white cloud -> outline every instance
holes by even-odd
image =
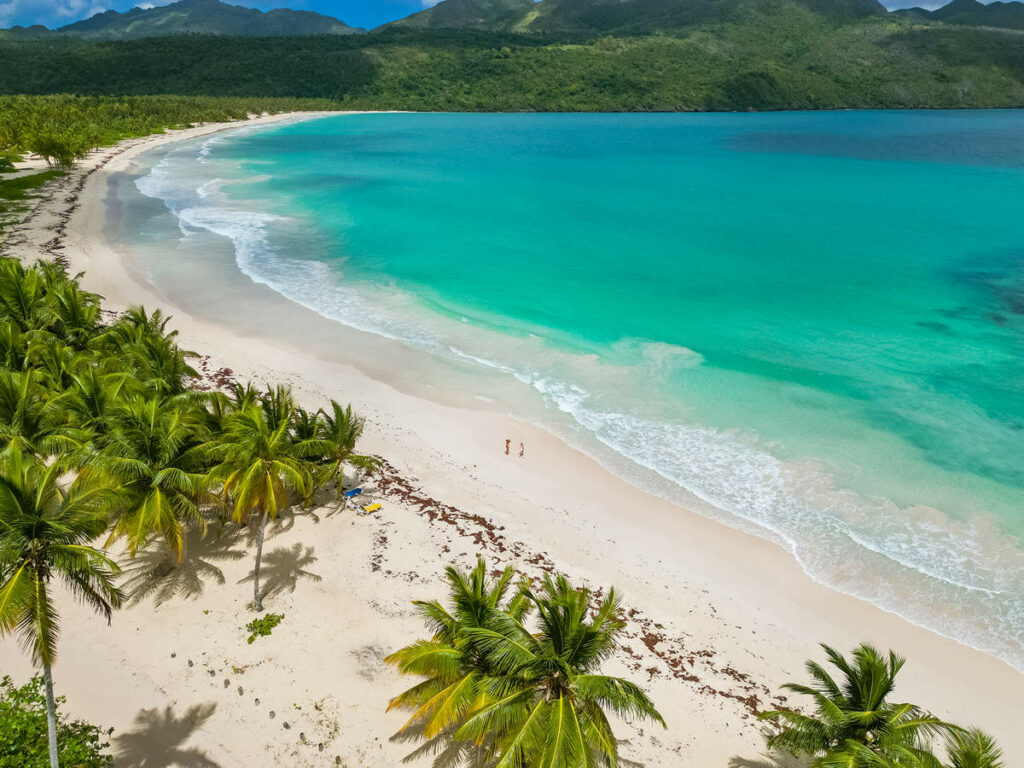
[[[98,4],[91,0],[0,0],[0,26],[6,27],[19,22],[24,24],[43,23],[52,26],[93,15],[108,9],[108,5]]]

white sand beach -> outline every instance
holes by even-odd
[[[171,313],[183,346],[201,353],[200,365],[209,376],[290,384],[307,408],[338,399],[368,417],[363,449],[387,460],[383,474],[362,484],[383,509],[369,516],[331,506],[285,515],[268,533],[264,565],[268,610],[286,615],[271,636],[246,644],[253,550],[232,525],[223,536],[192,537],[182,566],[170,568],[159,554],[121,560],[133,598],[111,625],[66,600],[55,682],[69,713],[115,729],[112,739],[117,766],[348,766],[398,766],[413,745],[389,741],[405,720],[385,710],[389,699],[408,685],[382,658],[425,633],[409,601],[443,597],[441,571],[448,563],[469,567],[479,553],[497,568],[509,563],[529,574],[555,569],[598,588],[614,585],[624,598],[630,621],[623,650],[606,669],[644,684],[669,727],[618,725],[624,756],[653,767],[764,768],[781,765],[766,755],[756,712],[780,704],[779,685],[803,677],[803,660],[820,656],[819,641],[847,650],[863,640],[908,656],[895,698],[919,703],[958,723],[982,725],[1002,743],[1008,766],[1024,764],[1024,735],[1018,727],[1024,705],[1024,675],[997,659],[811,581],[783,548],[700,515],[700,501],[685,509],[639,490],[548,432],[491,406],[475,408],[406,388],[388,367],[402,355],[397,343],[337,326],[258,285],[230,294],[221,286],[193,285],[192,302],[217,302],[208,314],[150,285],[131,257],[106,241],[108,182],[150,148],[232,126],[210,125],[127,142],[95,153],[55,186],[8,239],[7,253],[26,260],[63,257],[72,273],[84,271],[83,287],[105,296],[105,308],[116,311],[139,303]],[[12,640],[0,641],[1,671],[23,681],[31,672],[28,658]],[[523,458],[504,455],[505,438],[527,447]]]

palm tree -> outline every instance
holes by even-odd
[[[58,338],[48,334],[34,334],[35,338],[28,346],[28,362],[38,373],[38,379],[43,386],[52,393],[59,393],[71,386],[74,376],[87,367],[91,356],[81,353]]]
[[[43,263],[37,267],[43,278],[49,310],[49,330],[58,338],[79,351],[84,349],[87,343],[96,333],[99,327],[100,305],[101,296],[81,290],[78,284],[78,276],[70,279],[56,263]]]
[[[355,454],[356,445],[363,432],[365,420],[354,413],[350,404],[343,408],[332,398],[330,412],[325,412],[320,415],[317,436],[325,447],[319,458],[319,464],[317,472],[317,485],[321,487],[335,481],[337,496],[343,491],[343,466],[347,463],[370,473],[380,466],[380,460],[374,456]]]
[[[416,728],[424,739],[433,739],[456,725],[465,713],[486,701],[485,679],[494,672],[487,659],[468,639],[467,629],[492,626],[501,612],[516,620],[521,620],[529,603],[519,594],[508,600],[508,591],[514,577],[513,568],[507,567],[496,580],[488,578],[485,561],[481,556],[472,572],[466,573],[452,566],[444,569],[449,588],[450,611],[437,601],[415,601],[414,605],[433,634],[431,640],[420,640],[388,656],[385,661],[397,667],[402,674],[424,675],[427,679],[392,699],[387,711],[400,708],[414,711],[401,730]]]
[[[289,507],[289,490],[305,496],[308,483],[308,474],[300,457],[306,448],[292,439],[290,418],[280,421],[278,413],[268,414],[262,404],[248,406],[226,419],[224,434],[212,444],[209,451],[221,461],[211,474],[211,480],[221,480],[223,500],[231,502],[233,519],[239,523],[253,524],[253,515],[257,526],[257,546],[254,573],[254,605],[257,612],[263,609],[259,578],[262,550],[267,520],[275,520],[281,511]]]
[[[165,400],[135,396],[127,399],[114,413],[104,448],[90,458],[80,473],[80,482],[112,488],[117,500],[112,506],[113,525],[108,542],[123,537],[132,558],[154,533],[159,534],[180,562],[183,553],[185,524],[193,524],[205,531],[205,522],[197,505],[208,486],[198,435],[199,418],[180,397]]]
[[[604,711],[608,708],[621,716],[647,719],[666,724],[640,686],[624,679],[597,674],[596,670],[617,648],[616,636],[626,626],[613,588],[591,613],[592,594],[587,590],[573,587],[566,577],[545,575],[541,593],[523,592],[538,611],[539,631],[533,634],[517,621],[502,622],[498,628],[473,628],[466,633],[499,672],[491,693],[493,700],[467,719],[455,737],[477,741],[496,734],[495,754],[498,768],[536,764],[553,768],[618,764],[618,745]]]
[[[910,703],[890,703],[888,699],[895,686],[895,678],[906,661],[891,651],[885,656],[870,645],[862,644],[854,650],[852,663],[833,648],[822,645],[830,663],[843,674],[840,683],[818,662],[808,661],[806,667],[814,682],[810,686],[794,683],[785,684],[784,689],[812,697],[816,714],[808,715],[789,710],[765,712],[760,717],[777,722],[782,730],[768,739],[768,748],[814,758],[814,768],[896,766],[937,766],[938,762],[927,747],[931,737],[957,731],[956,727],[944,722]]]
[[[199,375],[188,363],[188,359],[198,356],[193,352],[180,349],[176,342],[177,331],[166,331],[169,318],[156,309],[150,316],[143,307],[133,307],[105,332],[93,338],[91,344],[93,348],[115,353],[127,366],[151,394],[167,396],[184,393],[186,380]]]
[[[949,756],[949,768],[1005,768],[1002,759],[1002,752],[993,738],[979,729],[974,728],[966,731],[954,731],[947,739],[947,752]]]
[[[28,343],[24,335],[15,324],[8,321],[0,321],[0,366],[12,370],[21,370],[26,366],[28,351]]]
[[[601,675],[596,671],[617,647],[616,637],[624,626],[614,589],[595,605],[590,591],[576,588],[563,576],[545,577],[539,594],[523,586],[518,596],[502,606],[501,602],[510,577],[508,571],[494,584],[484,582],[480,563],[465,592],[449,572],[457,609],[452,615],[433,602],[419,605],[435,635],[432,640],[413,644],[389,657],[403,671],[427,675],[428,679],[396,698],[391,704],[416,710],[406,727],[421,725],[423,738],[450,736],[455,742],[469,742],[487,754],[487,764],[500,768],[535,766],[578,768],[618,765],[618,745],[604,711],[665,723],[641,688],[624,679]],[[525,624],[529,606],[536,610],[539,627],[531,632]],[[465,752],[458,756],[478,761],[479,755]],[[459,595],[469,597],[460,608]]]
[[[20,634],[35,663],[42,666],[46,693],[50,760],[51,768],[59,768],[56,712],[51,669],[55,661],[59,630],[58,617],[50,590],[51,581],[58,580],[78,598],[110,620],[112,610],[122,605],[123,595],[113,582],[120,569],[113,561],[90,544],[107,527],[104,514],[109,492],[101,490],[64,491],[57,482],[60,470],[57,465],[45,466],[16,454],[6,462],[0,477],[0,634]]]
[[[14,372],[0,369],[0,458],[18,453],[39,458],[45,458],[77,450],[80,446],[80,441],[62,425],[55,404],[47,400],[47,394],[37,382],[35,371]]]
[[[89,366],[83,372],[72,377],[72,384],[59,400],[59,405],[70,428],[89,438],[90,442],[101,448],[105,445],[112,427],[116,409],[121,405],[123,393],[128,384],[128,375],[123,373],[103,373],[97,366]]]
[[[17,259],[0,259],[0,319],[12,323],[21,333],[46,328],[52,318],[51,309],[46,299],[45,282],[40,270],[32,268],[26,269]]]

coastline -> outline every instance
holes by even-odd
[[[440,570],[451,561],[467,566],[478,551],[531,572],[552,566],[599,587],[614,583],[635,615],[624,660],[608,667],[644,682],[670,724],[669,732],[643,733],[627,727],[619,734],[632,742],[624,754],[652,765],[728,765],[758,765],[763,747],[751,709],[769,707],[781,682],[802,677],[802,660],[819,655],[817,641],[847,649],[861,640],[892,648],[910,657],[896,697],[919,701],[946,718],[983,725],[1001,741],[1009,762],[1024,752],[1024,739],[1014,728],[1014,704],[1024,698],[1024,675],[995,659],[811,581],[783,548],[639,491],[547,432],[498,412],[442,405],[389,386],[385,370],[390,342],[363,338],[382,352],[374,375],[310,352],[299,334],[291,343],[248,329],[198,318],[149,284],[131,259],[105,242],[108,182],[140,153],[165,143],[251,123],[235,123],[134,140],[102,152],[58,185],[67,192],[42,201],[25,225],[11,230],[22,241],[11,250],[25,258],[64,255],[72,273],[85,270],[84,287],[105,295],[108,310],[141,303],[172,313],[184,347],[200,350],[209,369],[230,368],[236,378],[290,382],[303,403],[315,407],[333,396],[368,416],[365,450],[385,456],[401,479],[391,480],[380,518],[318,512],[319,522],[304,514],[275,530],[267,545],[320,581],[286,570],[294,588],[268,599],[268,608],[288,616],[272,640],[246,647],[239,628],[247,619],[241,585],[250,566],[249,551],[214,563],[225,583],[210,583],[193,599],[142,602],[114,616],[114,631],[76,607],[66,609],[68,631],[56,682],[72,713],[131,733],[139,710],[169,706],[178,720],[193,706],[198,729],[187,743],[224,767],[272,755],[299,765],[323,765],[314,733],[330,733],[332,727],[291,707],[323,702],[321,717],[338,721],[328,752],[351,765],[396,764],[409,747],[386,742],[402,719],[382,714],[388,698],[402,683],[380,660],[388,651],[422,634],[408,601],[440,594]],[[286,310],[302,324],[330,322],[265,294],[269,321]],[[510,435],[529,446],[524,461],[502,455],[501,442]],[[185,666],[186,656],[200,663],[204,652],[212,671]],[[18,653],[15,673],[27,672],[27,661]],[[261,705],[255,705],[252,690],[263,690]],[[415,486],[420,500],[402,499]],[[281,731],[285,708],[292,727]]]

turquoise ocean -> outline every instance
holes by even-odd
[[[694,495],[722,511],[719,519],[780,543],[812,578],[1000,657],[1024,671],[1024,112],[964,111],[650,115],[346,114],[284,125],[241,128],[152,152],[134,186],[175,219],[174,237],[217,236],[230,242],[240,281],[253,280],[336,322],[403,342],[416,350],[503,378],[537,406],[527,415],[602,459],[613,470],[665,497]]]

